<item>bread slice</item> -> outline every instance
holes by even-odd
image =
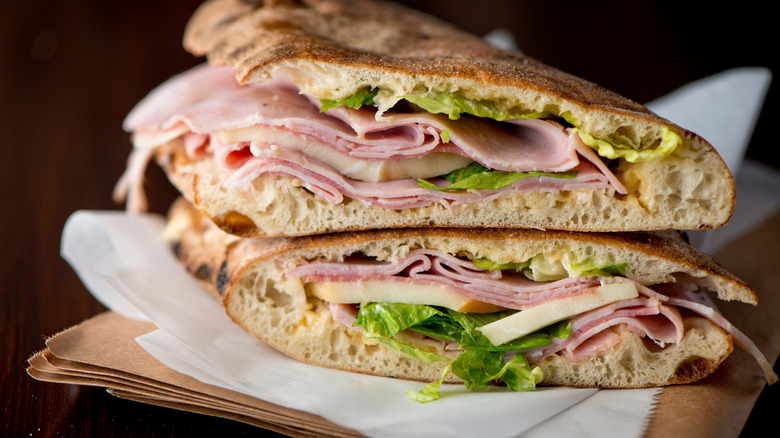
[[[180,200],[172,208],[165,236],[182,262],[214,295],[223,301],[228,315],[246,330],[286,354],[307,363],[351,371],[425,381],[437,380],[443,363],[427,365],[405,357],[334,320],[327,303],[307,293],[301,279],[285,277],[285,270],[312,260],[342,260],[345,255],[358,253],[388,261],[396,260],[415,248],[439,249],[466,259],[487,257],[498,263],[525,259],[537,254],[564,251],[586,255],[608,263],[622,261],[627,263],[626,276],[642,284],[653,285],[685,277],[717,293],[719,298],[756,303],[756,296],[750,287],[715,264],[708,256],[698,253],[672,234],[604,233],[577,233],[550,231],[491,229],[420,229],[384,230],[293,238],[240,238],[222,232],[187,203]],[[560,355],[550,356],[536,363],[544,372],[543,385],[602,387],[637,387],[691,382],[709,375],[733,350],[731,336],[709,320],[692,315],[685,318],[685,333],[681,342],[660,348],[630,331],[619,331],[621,339],[615,346],[583,360],[571,361]],[[456,353],[447,349],[444,343],[429,339],[423,340],[407,339],[410,343],[451,358]],[[459,378],[450,374],[445,381],[458,382]]]
[[[512,191],[492,199],[447,207],[438,203],[423,207],[394,210],[348,198],[338,204],[318,198],[314,193],[296,184],[293,178],[279,175],[261,175],[242,187],[227,188],[222,184],[231,174],[212,157],[198,160],[187,159],[181,139],[177,139],[156,150],[157,160],[177,189],[200,210],[226,231],[245,237],[274,236],[297,236],[340,231],[350,231],[374,228],[437,227],[522,227],[579,231],[623,231],[712,228],[727,222],[732,210],[731,179],[715,177],[705,166],[699,167],[701,157],[680,150],[660,163],[638,163],[619,166],[614,173],[629,189],[629,195],[617,196],[609,189],[561,191]],[[709,157],[720,160],[714,153]]]

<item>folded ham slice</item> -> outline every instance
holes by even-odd
[[[626,193],[626,189],[595,153],[580,138],[555,122],[535,119],[524,119],[501,122],[468,116],[453,121],[442,115],[423,112],[404,113],[388,111],[379,117],[371,108],[354,109],[341,106],[321,112],[319,103],[299,94],[297,88],[280,79],[266,84],[238,85],[232,69],[204,64],[174,77],[156,89],[136,106],[125,120],[124,128],[132,132],[136,152],[117,192],[131,190],[137,194],[149,151],[173,139],[184,136],[187,152],[191,159],[200,159],[212,155],[232,173],[223,185],[230,189],[240,187],[261,175],[287,175],[322,199],[338,204],[346,197],[392,209],[412,208],[438,203],[448,206],[482,200],[515,190],[566,190],[611,188],[618,193]],[[255,126],[271,128],[281,135],[305,137],[308,141],[315,141],[352,160],[395,160],[421,157],[435,152],[462,156],[493,170],[555,172],[577,171],[576,178],[535,177],[522,180],[501,189],[445,192],[418,187],[415,178],[375,182],[358,180],[344,176],[331,166],[299,152],[263,143],[263,139],[223,145],[217,138],[219,133]],[[446,181],[433,179],[433,184],[446,185]]]

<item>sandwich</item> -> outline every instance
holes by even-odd
[[[443,383],[462,383],[469,389],[501,384],[518,391],[549,385],[609,388],[643,387],[695,382],[713,373],[737,345],[754,356],[771,384],[778,379],[756,345],[715,310],[710,291],[719,299],[758,303],[752,288],[688,245],[675,229],[715,228],[726,224],[734,207],[734,179],[712,146],[700,137],[656,115],[635,102],[513,51],[502,50],[426,15],[393,4],[370,0],[249,1],[211,0],[197,10],[185,30],[184,47],[209,61],[174,77],[150,93],[129,114],[123,127],[132,133],[134,149],[115,193],[133,212],[143,209],[143,173],[148,161],[156,160],[183,196],[171,207],[164,236],[178,259],[223,305],[232,321],[285,354],[312,365],[426,382],[412,397],[421,403],[437,399]]]
[[[489,227],[552,229],[576,231],[619,231],[715,228],[728,222],[734,206],[734,180],[717,152],[704,139],[660,117],[636,102],[514,51],[501,49],[429,16],[393,4],[370,0],[323,0],[258,2],[211,0],[197,10],[185,29],[184,46],[194,55],[207,57],[208,62],[171,78],[148,95],[129,114],[123,127],[132,134],[134,148],[115,194],[132,212],[144,209],[143,176],[147,163],[156,159],[185,198],[223,230],[244,237],[297,236],[378,228],[442,227]]]
[[[685,243],[676,232],[583,233],[552,230],[489,228],[416,228],[372,230],[285,238],[241,238],[223,231],[185,200],[179,199],[171,208],[163,236],[184,266],[221,302],[232,321],[281,352],[306,363],[343,370],[427,382],[420,390],[408,392],[417,402],[437,400],[441,383],[463,383],[468,389],[500,384],[520,392],[542,385],[609,388],[629,388],[689,383],[710,375],[737,345],[755,357],[770,384],[778,380],[771,366],[754,344],[715,310],[712,298],[757,304],[752,288]]]

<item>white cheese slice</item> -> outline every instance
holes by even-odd
[[[251,142],[257,139],[263,139],[263,144],[274,145],[283,145],[287,149],[296,151],[331,167],[346,177],[363,181],[378,182],[410,178],[430,178],[446,174],[471,164],[471,159],[453,153],[433,152],[417,158],[395,159],[388,160],[355,158],[302,136],[291,135],[283,130],[259,125],[251,127],[219,132],[218,137],[222,143]],[[273,152],[252,144],[252,153],[257,156]]]
[[[400,281],[380,280],[367,280],[363,281],[326,281],[305,283],[305,288],[308,293],[327,302],[343,304],[377,302],[429,305],[445,307],[461,312],[485,313],[505,310],[505,308],[467,298],[442,285],[428,284],[414,284]]]
[[[591,288],[592,292],[569,298],[556,300],[535,306],[478,328],[493,344],[497,346],[526,335],[554,323],[602,306],[618,301],[637,297],[638,293],[635,285],[630,282],[619,282]]]

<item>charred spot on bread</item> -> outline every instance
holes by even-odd
[[[218,270],[215,281],[215,286],[220,296],[225,296],[225,288],[227,284],[228,284],[230,280],[229,276],[227,272],[227,261],[223,261]]]

